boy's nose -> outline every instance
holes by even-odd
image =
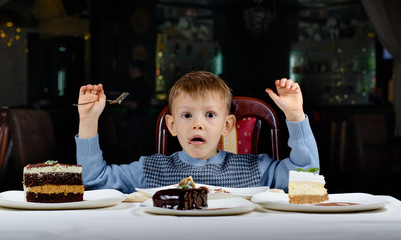
[[[202,130],[202,126],[198,125],[196,125],[192,128],[195,130],[197,129]]]
[[[193,129],[196,130],[197,129],[202,130],[203,129],[203,125],[201,121],[198,119],[197,118],[194,122]]]

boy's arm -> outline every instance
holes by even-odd
[[[287,119],[287,124],[289,132],[289,139],[288,144],[291,149],[290,157],[279,161],[275,161],[267,156],[261,155],[261,168],[264,173],[261,182],[262,185],[268,185],[273,187],[286,189],[288,185],[288,170],[294,170],[299,167],[306,168],[315,167],[319,167],[319,157],[316,142],[309,124],[309,119],[306,118],[303,109],[303,102],[302,93],[298,83],[294,83],[291,79],[282,78],[281,80],[276,80],[275,84],[277,89],[277,94],[270,89],[266,89],[266,91],[279,108],[283,111]]]
[[[135,187],[145,188],[147,187],[142,170],[143,160],[133,162],[129,165],[125,164],[119,165],[107,165],[106,161],[103,159],[102,152],[100,149],[98,134],[94,138],[81,138],[75,137],[77,153],[77,164],[82,165],[82,176],[84,185],[86,189],[103,189],[107,188],[112,189],[116,189],[124,193],[130,193],[135,191]]]
[[[78,103],[83,103],[92,101],[96,101],[89,104],[79,105],[78,108],[80,122],[79,120],[79,125],[78,138],[88,138],[96,136],[98,129],[98,120],[105,106],[106,98],[103,88],[102,84],[92,85],[88,84],[80,88]]]
[[[266,89],[266,91],[275,103],[284,113],[288,121],[293,122],[297,122],[301,121],[305,119],[305,115],[303,109],[303,102],[302,93],[298,83],[294,83],[291,79],[282,78],[281,80],[276,80],[275,84],[277,91],[277,95],[272,89]]]
[[[82,103],[96,101],[91,104],[78,105],[79,119],[79,131],[77,136],[75,137],[77,153],[77,163],[82,166],[82,175],[85,188],[90,189],[95,189],[110,188],[119,190],[125,193],[130,193],[135,191],[135,187],[142,187],[146,186],[143,175],[142,168],[142,161],[132,163],[128,165],[107,165],[103,158],[99,144],[98,131],[98,120],[105,106],[106,98],[102,84],[94,85],[89,84],[80,88],[78,103]]]
[[[269,186],[273,188],[277,188],[284,189],[286,192],[288,185],[288,172],[291,170],[295,170],[298,168],[308,169],[309,168],[319,168],[319,156],[316,142],[311,129],[308,117],[302,121],[298,122],[292,122],[286,121],[289,132],[288,146],[291,148],[290,157],[280,160],[275,160],[265,154],[258,155],[259,159],[259,164],[262,174],[262,178],[260,184],[264,186]]]

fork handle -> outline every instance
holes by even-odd
[[[85,103],[71,104],[74,106],[84,105],[92,103],[97,101],[99,100],[93,100],[95,101],[83,102]],[[120,101],[110,100],[106,100],[109,104],[113,104],[118,103],[120,104]]]
[[[83,102],[85,103],[72,104],[74,106],[84,105],[92,103],[97,101],[99,100],[93,100],[95,101]]]

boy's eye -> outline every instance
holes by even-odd
[[[181,116],[185,118],[190,118],[191,116],[191,114],[187,113],[185,113]]]
[[[211,113],[207,113],[206,116],[207,118],[211,118],[215,117],[215,114],[210,112]]]

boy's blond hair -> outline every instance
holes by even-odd
[[[197,71],[186,74],[178,80],[170,90],[169,95],[169,104],[170,112],[172,109],[174,99],[180,94],[183,93],[189,94],[191,97],[196,98],[203,97],[207,93],[214,93],[219,95],[225,103],[229,115],[230,112],[232,97],[231,89],[228,86],[221,78],[217,76],[212,73],[205,71]]]

